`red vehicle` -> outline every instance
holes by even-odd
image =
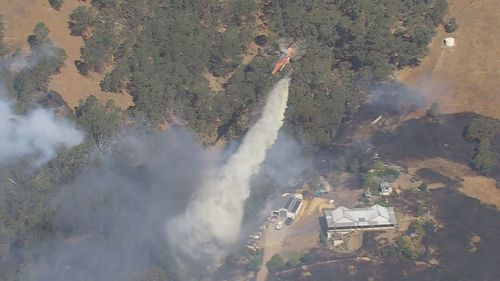
[[[278,61],[275,65],[272,71],[272,75],[273,75],[283,70],[284,68],[296,54],[297,50],[295,47],[289,47],[280,55],[280,59]]]

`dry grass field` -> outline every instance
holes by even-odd
[[[429,55],[424,59],[419,67],[403,70],[396,73],[396,77],[401,81],[417,89],[429,100],[429,104],[435,101],[439,104],[441,113],[453,113],[471,111],[484,115],[500,118],[500,28],[498,28],[498,19],[500,15],[500,0],[449,0],[449,17],[455,17],[459,25],[458,31],[450,34],[446,33],[441,27],[429,47],[430,51]],[[454,37],[457,45],[453,48],[448,48],[443,45],[443,39],[449,36]]]
[[[29,47],[27,42],[27,38],[31,33],[38,22],[42,22],[49,28],[51,40],[59,47],[64,49],[68,57],[60,73],[52,77],[49,88],[58,92],[64,99],[70,108],[74,108],[83,99],[92,94],[104,101],[109,99],[113,99],[118,107],[126,108],[132,104],[132,97],[126,94],[121,94],[107,93],[100,90],[99,82],[103,76],[95,75],[91,78],[84,77],[79,74],[73,62],[80,58],[80,49],[83,44],[83,40],[79,37],[71,36],[70,31],[67,24],[69,15],[75,7],[84,3],[77,0],[65,0],[60,12],[55,10],[49,5],[48,0],[0,0],[0,14],[4,15],[6,42],[11,49],[20,49],[27,52]]]

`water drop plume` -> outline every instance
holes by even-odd
[[[171,242],[185,253],[194,258],[204,256],[215,258],[222,254],[223,250],[237,240],[239,235],[245,200],[250,196],[250,178],[257,173],[266,156],[266,153],[276,140],[283,122],[288,96],[289,79],[285,78],[279,81],[270,92],[260,118],[250,129],[246,134],[236,152],[231,155],[228,160],[222,167],[211,172],[203,186],[190,203],[184,214],[170,221],[167,225],[168,236]]]

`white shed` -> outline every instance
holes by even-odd
[[[446,47],[454,47],[455,45],[455,39],[452,37],[448,37],[444,39],[444,43]]]

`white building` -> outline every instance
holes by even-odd
[[[392,192],[392,188],[391,188],[389,183],[385,182],[381,182],[380,185],[380,194],[384,196],[389,196]]]
[[[368,208],[357,208],[351,209],[341,206],[333,210],[332,209],[324,210],[324,216],[326,220],[328,237],[331,238],[335,232],[349,232],[353,230],[374,230],[388,228],[393,228],[397,223],[395,213],[393,207],[384,207],[377,204]]]
[[[278,202],[278,208],[272,211],[272,216],[277,216],[279,220],[280,219],[286,219],[288,218],[295,219],[295,218],[297,214],[300,210],[302,206],[303,196],[300,194],[289,194],[282,197],[283,199]]]
[[[444,39],[444,42],[445,46],[450,48],[455,46],[455,39],[452,37],[448,37]]]

